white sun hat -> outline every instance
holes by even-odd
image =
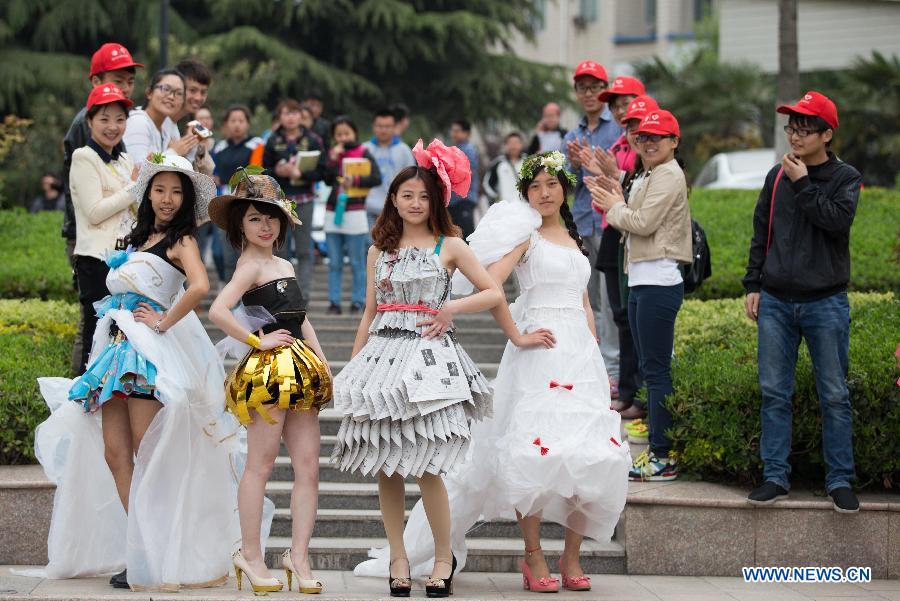
[[[147,188],[154,176],[161,172],[168,171],[185,173],[193,184],[195,193],[195,216],[197,226],[201,225],[209,221],[208,206],[210,200],[216,195],[216,188],[214,180],[209,176],[196,172],[188,160],[172,152],[164,153],[155,153],[152,158],[143,164],[134,186],[131,190],[138,203],[142,202]]]

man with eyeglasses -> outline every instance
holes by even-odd
[[[748,266],[743,282],[746,292],[746,315],[758,325],[758,371],[762,397],[760,453],[764,465],[763,484],[749,494],[748,503],[766,505],[788,496],[792,423],[792,402],[797,354],[801,338],[805,340],[813,367],[822,415],[822,446],[826,469],[826,489],[838,513],[856,513],[860,505],[851,487],[855,474],[852,440],[852,414],[847,383],[850,321],[847,287],[850,275],[849,236],[859,197],[861,177],[856,169],[838,159],[829,149],[839,123],[835,104],[822,94],[810,90],[794,105],[780,105],[776,111],[790,116],[785,130],[791,149],[768,174],[755,210]]]
[[[203,62],[195,58],[187,58],[179,62],[174,68],[183,76],[185,83],[185,94],[182,109],[176,114],[164,121],[163,127],[170,130],[171,146],[182,137],[179,131],[177,123],[185,119],[193,119],[197,111],[206,104],[212,80],[212,72]],[[214,163],[207,150],[205,144],[196,144],[184,155],[187,160],[191,161],[196,171],[209,175],[213,173]],[[193,129],[188,127],[186,134],[193,134]],[[211,231],[215,229],[210,223]]]
[[[592,209],[590,192],[583,183],[584,175],[594,175],[583,168],[580,158],[582,148],[602,148],[607,151],[624,132],[605,103],[597,98],[608,86],[608,78],[605,68],[597,62],[586,60],[577,65],[573,78],[576,96],[584,111],[584,115],[576,126],[565,135],[565,150],[571,169],[577,176],[572,213],[578,231],[589,253],[589,259],[592,267],[588,287],[589,298],[597,327],[601,353],[611,380],[619,381],[619,358],[618,335],[608,297],[605,280],[595,267],[604,225],[604,217]]]

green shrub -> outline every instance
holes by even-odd
[[[712,260],[712,274],[691,297],[700,299],[735,298],[744,294],[741,280],[745,274],[752,231],[752,218],[759,191],[747,190],[716,190],[696,189],[691,192],[690,204],[692,215],[704,228],[709,242]],[[900,193],[890,190],[869,188],[862,192],[851,234],[851,251],[852,269],[850,286],[852,290],[869,291],[900,291],[900,264],[893,253],[897,232],[897,216],[900,212]]]
[[[673,372],[675,392],[669,403],[675,424],[672,435],[683,469],[701,478],[748,482],[760,477],[762,466],[759,457],[760,418],[759,413],[761,398],[757,377],[756,326],[745,317],[742,299],[708,301],[686,301],[679,314],[676,326],[676,348]],[[891,293],[851,293],[851,334],[848,382],[853,410],[854,448],[857,474],[861,485],[880,484],[887,486],[900,484],[900,389],[897,385],[898,369],[894,354],[900,340],[900,301]],[[821,452],[821,420],[811,363],[804,344],[800,347],[793,407],[794,417],[792,460],[795,478],[822,484],[825,464]]]
[[[0,298],[35,298],[77,301],[77,294],[73,288],[71,271],[66,254],[65,240],[61,235],[63,212],[45,212],[30,214],[21,209],[0,211],[0,255],[3,259],[0,263]]]
[[[41,376],[70,376],[70,360],[79,312],[79,305],[56,301],[24,300],[0,300],[0,464],[34,463],[34,430],[50,413],[40,394],[36,379]]]

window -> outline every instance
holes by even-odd
[[[580,10],[579,15],[584,22],[589,23],[597,21],[598,17],[597,0],[580,0]]]
[[[712,0],[693,0],[694,10],[694,21],[696,22],[701,21],[712,13]]]
[[[546,26],[546,0],[534,0],[534,16],[532,22],[532,28],[534,32],[539,32],[544,30]]]
[[[644,0],[644,19],[647,29],[647,31],[652,33],[656,31],[657,4],[655,0]]]
[[[693,185],[699,188],[708,186],[718,179],[718,157],[713,157],[704,167],[698,176]]]

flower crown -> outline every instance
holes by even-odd
[[[566,159],[562,152],[556,150],[529,156],[524,161],[520,169],[519,176],[520,181],[530,180],[534,178],[536,172],[543,169],[552,176],[557,176],[561,172],[572,186],[576,185],[577,179],[575,174],[565,169]]]

